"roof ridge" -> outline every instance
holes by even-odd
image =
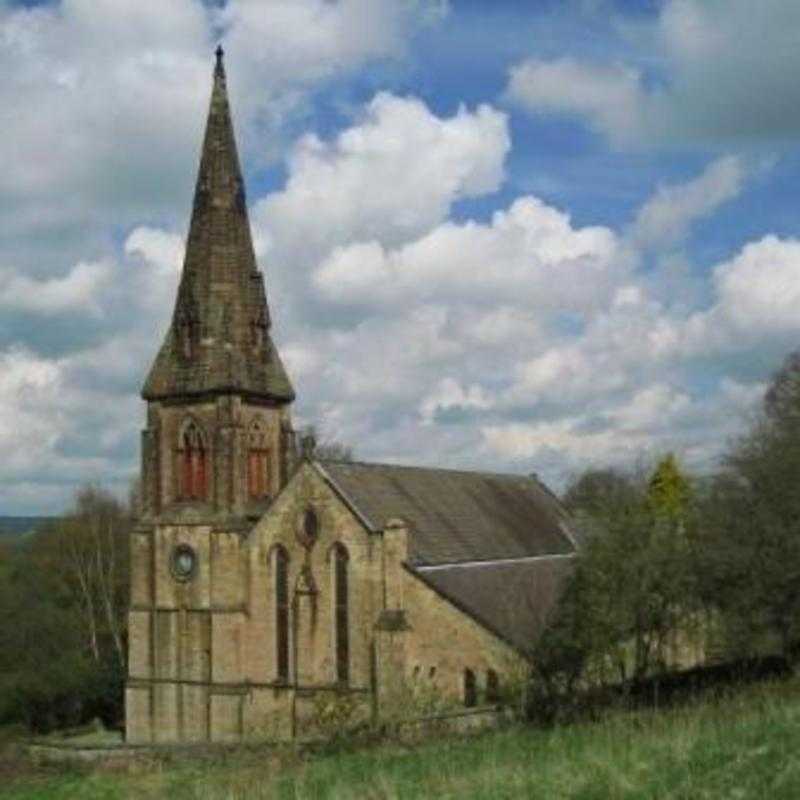
[[[350,465],[368,467],[431,471],[436,472],[448,472],[460,474],[503,477],[530,481],[540,486],[544,486],[541,480],[535,475],[521,473],[501,472],[490,470],[466,469],[460,468],[440,467],[421,465],[400,464],[385,462],[371,462],[358,460],[336,459],[323,459],[313,459],[321,464],[332,464],[346,466]]]

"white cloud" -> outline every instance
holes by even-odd
[[[386,184],[391,198],[376,197],[371,177],[382,174],[387,151],[377,156],[375,148],[342,148],[338,139],[311,152],[314,170],[307,173],[302,159],[291,160],[286,190],[261,202],[261,210],[286,203],[297,175],[323,174],[321,197],[298,204],[278,225],[274,215],[260,214],[261,229],[273,238],[269,276],[302,264],[291,292],[314,310],[280,329],[299,368],[299,410],[304,419],[335,420],[335,434],[356,446],[363,457],[480,467],[535,469],[555,480],[588,463],[624,463],[671,448],[682,453],[691,467],[708,468],[763,391],[750,370],[731,363],[710,377],[706,365],[717,344],[696,349],[698,316],[719,315],[715,308],[727,304],[723,268],[702,311],[691,312],[654,292],[639,248],[678,245],[691,226],[740,190],[746,171],[740,158],[728,157],[711,163],[697,179],[659,189],[643,206],[634,225],[622,234],[601,226],[575,227],[568,214],[532,196],[521,196],[486,222],[447,220],[453,189],[439,195],[436,213],[425,213],[426,224],[399,225],[387,209],[402,208],[405,185]],[[359,212],[328,210],[328,187],[343,178]],[[275,244],[288,220],[299,218],[303,205],[321,208],[320,215],[302,217],[302,234]],[[382,138],[407,129],[407,114],[381,118]],[[390,167],[400,173],[416,154],[403,150]],[[449,124],[420,105],[428,129]],[[373,125],[368,119],[345,132],[356,141]],[[469,149],[469,159],[480,159],[479,150]]]
[[[339,134],[302,136],[288,152],[286,186],[256,203],[252,216],[268,282],[278,344],[299,394],[296,416],[355,446],[362,457],[459,466],[543,471],[549,479],[588,462],[623,461],[649,449],[683,449],[692,465],[709,465],[744,410],[757,403],[763,387],[735,358],[749,341],[785,342],[800,334],[792,319],[799,245],[773,237],[752,243],[715,269],[710,300],[691,311],[673,308],[644,278],[639,248],[674,247],[693,223],[739,192],[745,169],[737,157],[714,162],[696,180],[659,189],[627,231],[583,223],[531,194],[516,197],[487,219],[453,219],[454,204],[500,190],[510,146],[508,118],[486,104],[442,116],[417,98],[380,93]],[[17,56],[28,53],[24,69],[10,78],[17,91],[28,85],[31,108],[20,109],[22,129],[0,143],[0,155],[21,147],[12,168],[20,181],[0,185],[4,227],[17,229],[18,219],[55,230],[90,236],[76,257],[63,254],[53,233],[54,264],[44,266],[32,255],[29,268],[0,272],[3,308],[26,312],[32,329],[60,314],[96,326],[78,347],[49,357],[3,343],[0,352],[0,445],[22,460],[8,462],[0,501],[24,503],[37,479],[54,511],[68,493],[68,482],[95,478],[123,484],[135,472],[141,404],[136,395],[171,314],[184,247],[176,220],[186,214],[209,81],[210,16],[200,4],[181,0],[170,6],[164,31],[158,15],[144,15],[128,3],[91,5],[75,0],[59,8],[0,14]],[[313,88],[372,59],[399,54],[418,7],[399,2],[369,3],[364,0],[275,2],[276,16],[266,21],[262,3],[235,2],[223,14],[237,121],[259,132],[276,121],[265,117],[266,103],[282,118],[300,109]],[[641,130],[639,78],[620,66],[585,75],[580,64],[561,61],[555,73],[538,65],[536,102],[550,110],[586,113],[608,135]],[[50,150],[53,133],[32,126],[52,102],[52,124],[64,141],[59,153]],[[708,357],[725,351],[729,358],[709,375]],[[154,187],[165,187],[161,206],[150,207]],[[129,231],[121,245],[108,244],[112,231]],[[572,77],[557,94],[552,81]],[[116,258],[84,255],[98,248]],[[113,115],[107,98],[121,95]]]
[[[248,154],[258,138],[259,157],[276,157],[286,122],[304,108],[308,97],[318,86],[376,58],[398,58],[429,3],[398,0],[281,0],[268,4],[251,0],[231,0],[221,10],[201,0],[71,0],[32,7],[0,7],[0,108],[5,109],[0,147],[0,196],[2,240],[0,260],[8,260],[10,247],[18,247],[14,261],[27,257],[24,267],[38,273],[63,270],[63,263],[86,257],[87,245],[106,247],[108,228],[127,228],[155,218],[174,225],[187,211],[210,87],[213,51],[220,23],[229,49],[229,85],[240,135]],[[262,142],[274,143],[269,153]]]
[[[348,304],[361,303],[376,311],[387,304],[448,296],[450,302],[461,300],[488,306],[522,300],[545,313],[589,310],[604,305],[615,281],[628,265],[613,232],[604,227],[573,228],[569,216],[528,195],[514,201],[508,210],[495,212],[490,224],[444,222],[426,235],[396,250],[387,250],[376,242],[363,242],[335,249],[314,274],[314,284],[328,301]]]
[[[124,244],[124,251],[128,256],[140,255],[144,260],[153,265],[161,278],[179,274],[183,261],[185,246],[183,238],[176,234],[159,229],[145,226],[140,226],[131,231]]]
[[[622,141],[637,139],[643,127],[642,112],[644,91],[642,87],[641,76],[637,70],[618,64],[609,66],[583,63],[570,58],[564,58],[548,61],[531,58],[511,68],[506,94],[510,101],[537,113],[553,113],[585,116],[592,126],[602,133]]]
[[[791,347],[800,335],[800,321],[797,310],[800,299],[800,241],[769,235],[758,241],[747,243],[734,258],[716,266],[713,271],[715,299],[711,307],[691,315],[683,328],[680,344],[684,353],[691,354],[703,353],[708,354],[741,350],[771,339],[784,347]]]
[[[432,392],[423,399],[419,406],[419,410],[423,420],[428,424],[432,423],[438,413],[447,411],[468,409],[485,410],[491,408],[494,402],[485,389],[476,384],[465,389],[455,378],[447,377],[440,380]]]
[[[506,116],[485,104],[472,111],[463,107],[451,118],[438,118],[419,99],[380,93],[367,105],[363,118],[328,143],[311,134],[303,137],[293,148],[288,160],[290,175],[284,191],[271,195],[256,205],[252,219],[279,258],[289,253],[304,260],[317,258],[337,244],[373,240],[390,244],[405,241],[443,221],[455,201],[496,191],[503,178],[503,163],[510,146]]]
[[[800,68],[800,52],[796,46],[796,31],[800,25],[800,5],[794,0],[706,0],[667,0],[653,24],[639,23],[635,36],[642,50],[637,64],[605,64],[568,58],[523,60],[511,70],[506,95],[512,101],[534,113],[567,113],[582,116],[589,125],[618,145],[655,146],[690,142],[714,145],[755,140],[778,143],[795,138],[800,130],[800,90],[794,77]]]
[[[39,280],[35,280],[11,270],[0,270],[0,308],[10,311],[30,312],[40,314],[52,314],[68,311],[99,316],[103,314],[103,309],[98,301],[99,294],[108,284],[112,275],[112,267],[108,262],[100,263],[79,263],[64,277]]]
[[[63,421],[63,413],[58,403],[60,384],[60,369],[55,363],[36,357],[20,349],[16,348],[0,354],[0,446],[5,454],[2,462],[2,468],[7,479],[24,470],[32,469],[40,464],[42,458],[58,439]]]
[[[226,47],[230,94],[245,162],[275,157],[315,91],[375,60],[404,58],[407,41],[420,26],[440,19],[446,7],[440,0],[288,0],[269,3],[231,0],[223,6],[203,0],[66,0],[29,7],[0,2],[0,103],[3,132],[0,145],[0,304],[4,312],[0,332],[0,419],[10,422],[2,446],[29,459],[30,471],[6,472],[0,503],[26,504],[34,511],[56,510],[67,501],[73,485],[90,478],[123,486],[137,464],[138,389],[163,335],[173,304],[183,250],[183,238],[172,230],[185,225],[211,83],[213,49],[221,35]],[[12,369],[35,376],[48,369],[51,385],[21,400]],[[489,174],[477,168],[452,191],[470,193]],[[450,128],[458,136],[458,116]]]
[[[741,191],[745,176],[745,170],[740,158],[733,156],[725,156],[711,163],[700,176],[683,184],[660,186],[655,194],[639,209],[632,232],[633,238],[638,245],[651,247],[673,244],[685,236],[691,224],[700,218],[710,216],[719,206],[737,196]]]

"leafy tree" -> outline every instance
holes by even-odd
[[[800,495],[797,487],[800,470],[800,353],[792,353],[775,376],[765,396],[762,413],[744,436],[731,447],[724,460],[724,470],[717,478],[704,504],[698,567],[701,573],[701,588],[706,604],[719,614],[724,630],[727,654],[756,655],[772,649],[788,656],[796,651],[800,636]]]
[[[588,516],[593,534],[586,538],[554,616],[535,648],[535,684],[543,688],[537,697],[561,703],[573,695],[576,686],[595,689],[642,679],[665,670],[675,658],[680,638],[690,635],[696,624],[695,578],[691,554],[693,541],[686,530],[694,516],[688,479],[680,473],[672,457],[663,459],[649,480],[621,480],[613,471],[602,471],[575,485],[582,490],[573,492],[573,505]]]
[[[30,549],[21,547],[11,555],[5,573],[0,579],[0,719],[22,720],[35,730],[48,730],[57,725],[77,722],[80,716],[80,698],[88,688],[91,664],[86,654],[79,618],[71,598],[57,572],[43,568]]]
[[[21,720],[38,731],[99,716],[112,723],[121,717],[126,648],[126,618],[128,591],[128,535],[131,521],[129,511],[112,496],[95,487],[86,487],[77,494],[71,512],[42,526],[17,546],[3,554],[0,569],[0,719]]]
[[[636,490],[631,478],[612,468],[593,468],[583,472],[569,484],[562,497],[562,501],[567,509],[573,513],[580,512],[590,513],[600,512],[611,503],[616,501],[629,502]]]

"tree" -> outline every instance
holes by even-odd
[[[678,638],[690,634],[696,624],[695,576],[691,557],[692,539],[686,532],[693,515],[688,479],[681,474],[673,458],[667,456],[648,480],[621,480],[613,471],[597,471],[574,485],[572,505],[588,517],[593,534],[585,539],[554,616],[536,646],[534,662],[537,680],[546,695],[569,699],[577,686],[596,689],[643,679],[669,668]]]
[[[54,537],[59,549],[58,557],[66,569],[65,576],[79,601],[83,614],[88,645],[95,662],[102,662],[104,655],[101,651],[105,640],[113,650],[120,669],[124,670],[126,662],[125,630],[129,579],[129,537],[131,522],[130,514],[115,497],[94,486],[86,486],[77,493],[73,509],[55,526]]]
[[[749,431],[731,446],[723,461],[723,469],[704,503],[698,566],[702,571],[702,585],[705,602],[718,612],[723,623],[728,654],[757,655],[767,650],[778,651],[787,657],[796,650],[800,637],[800,495],[797,488],[800,471],[800,353],[791,353],[766,392],[761,415],[755,419]]]
[[[635,490],[631,478],[612,468],[593,468],[583,472],[569,484],[562,497],[562,502],[571,513],[582,512],[592,514],[603,509],[616,500],[624,502],[630,500]]]
[[[9,552],[0,569],[0,720],[20,720],[37,730],[46,730],[58,725],[73,724],[98,715],[111,723],[121,718],[126,648],[126,619],[128,592],[128,535],[131,523],[130,511],[108,493],[95,487],[85,487],[77,493],[73,507],[67,514],[42,526]]]
[[[21,721],[36,731],[46,731],[58,725],[78,723],[81,719],[85,699],[91,691],[92,663],[87,651],[81,621],[72,594],[67,588],[56,563],[42,557],[41,533],[37,532],[31,539],[11,552],[0,579],[0,721]]]
[[[354,460],[354,450],[352,446],[341,442],[332,437],[321,435],[316,425],[311,424],[304,427],[300,433],[301,442],[309,443],[314,457],[321,460],[340,461],[350,462]]]
[[[674,522],[685,521],[690,505],[692,492],[689,481],[682,473],[673,454],[669,452],[658,464],[648,483],[648,500],[655,513]]]

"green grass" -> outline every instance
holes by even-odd
[[[231,799],[236,798],[347,798],[415,798],[531,798],[597,800],[609,798],[767,798],[775,800],[800,798],[800,681],[752,688],[721,701],[708,701],[676,710],[617,713],[598,723],[576,725],[548,731],[519,727],[468,738],[443,738],[411,747],[395,744],[306,755],[287,748],[235,753],[213,761],[183,760],[140,766],[134,770],[50,771],[20,769],[7,776],[0,769],[0,796],[18,800],[76,798],[87,800],[119,798]]]

